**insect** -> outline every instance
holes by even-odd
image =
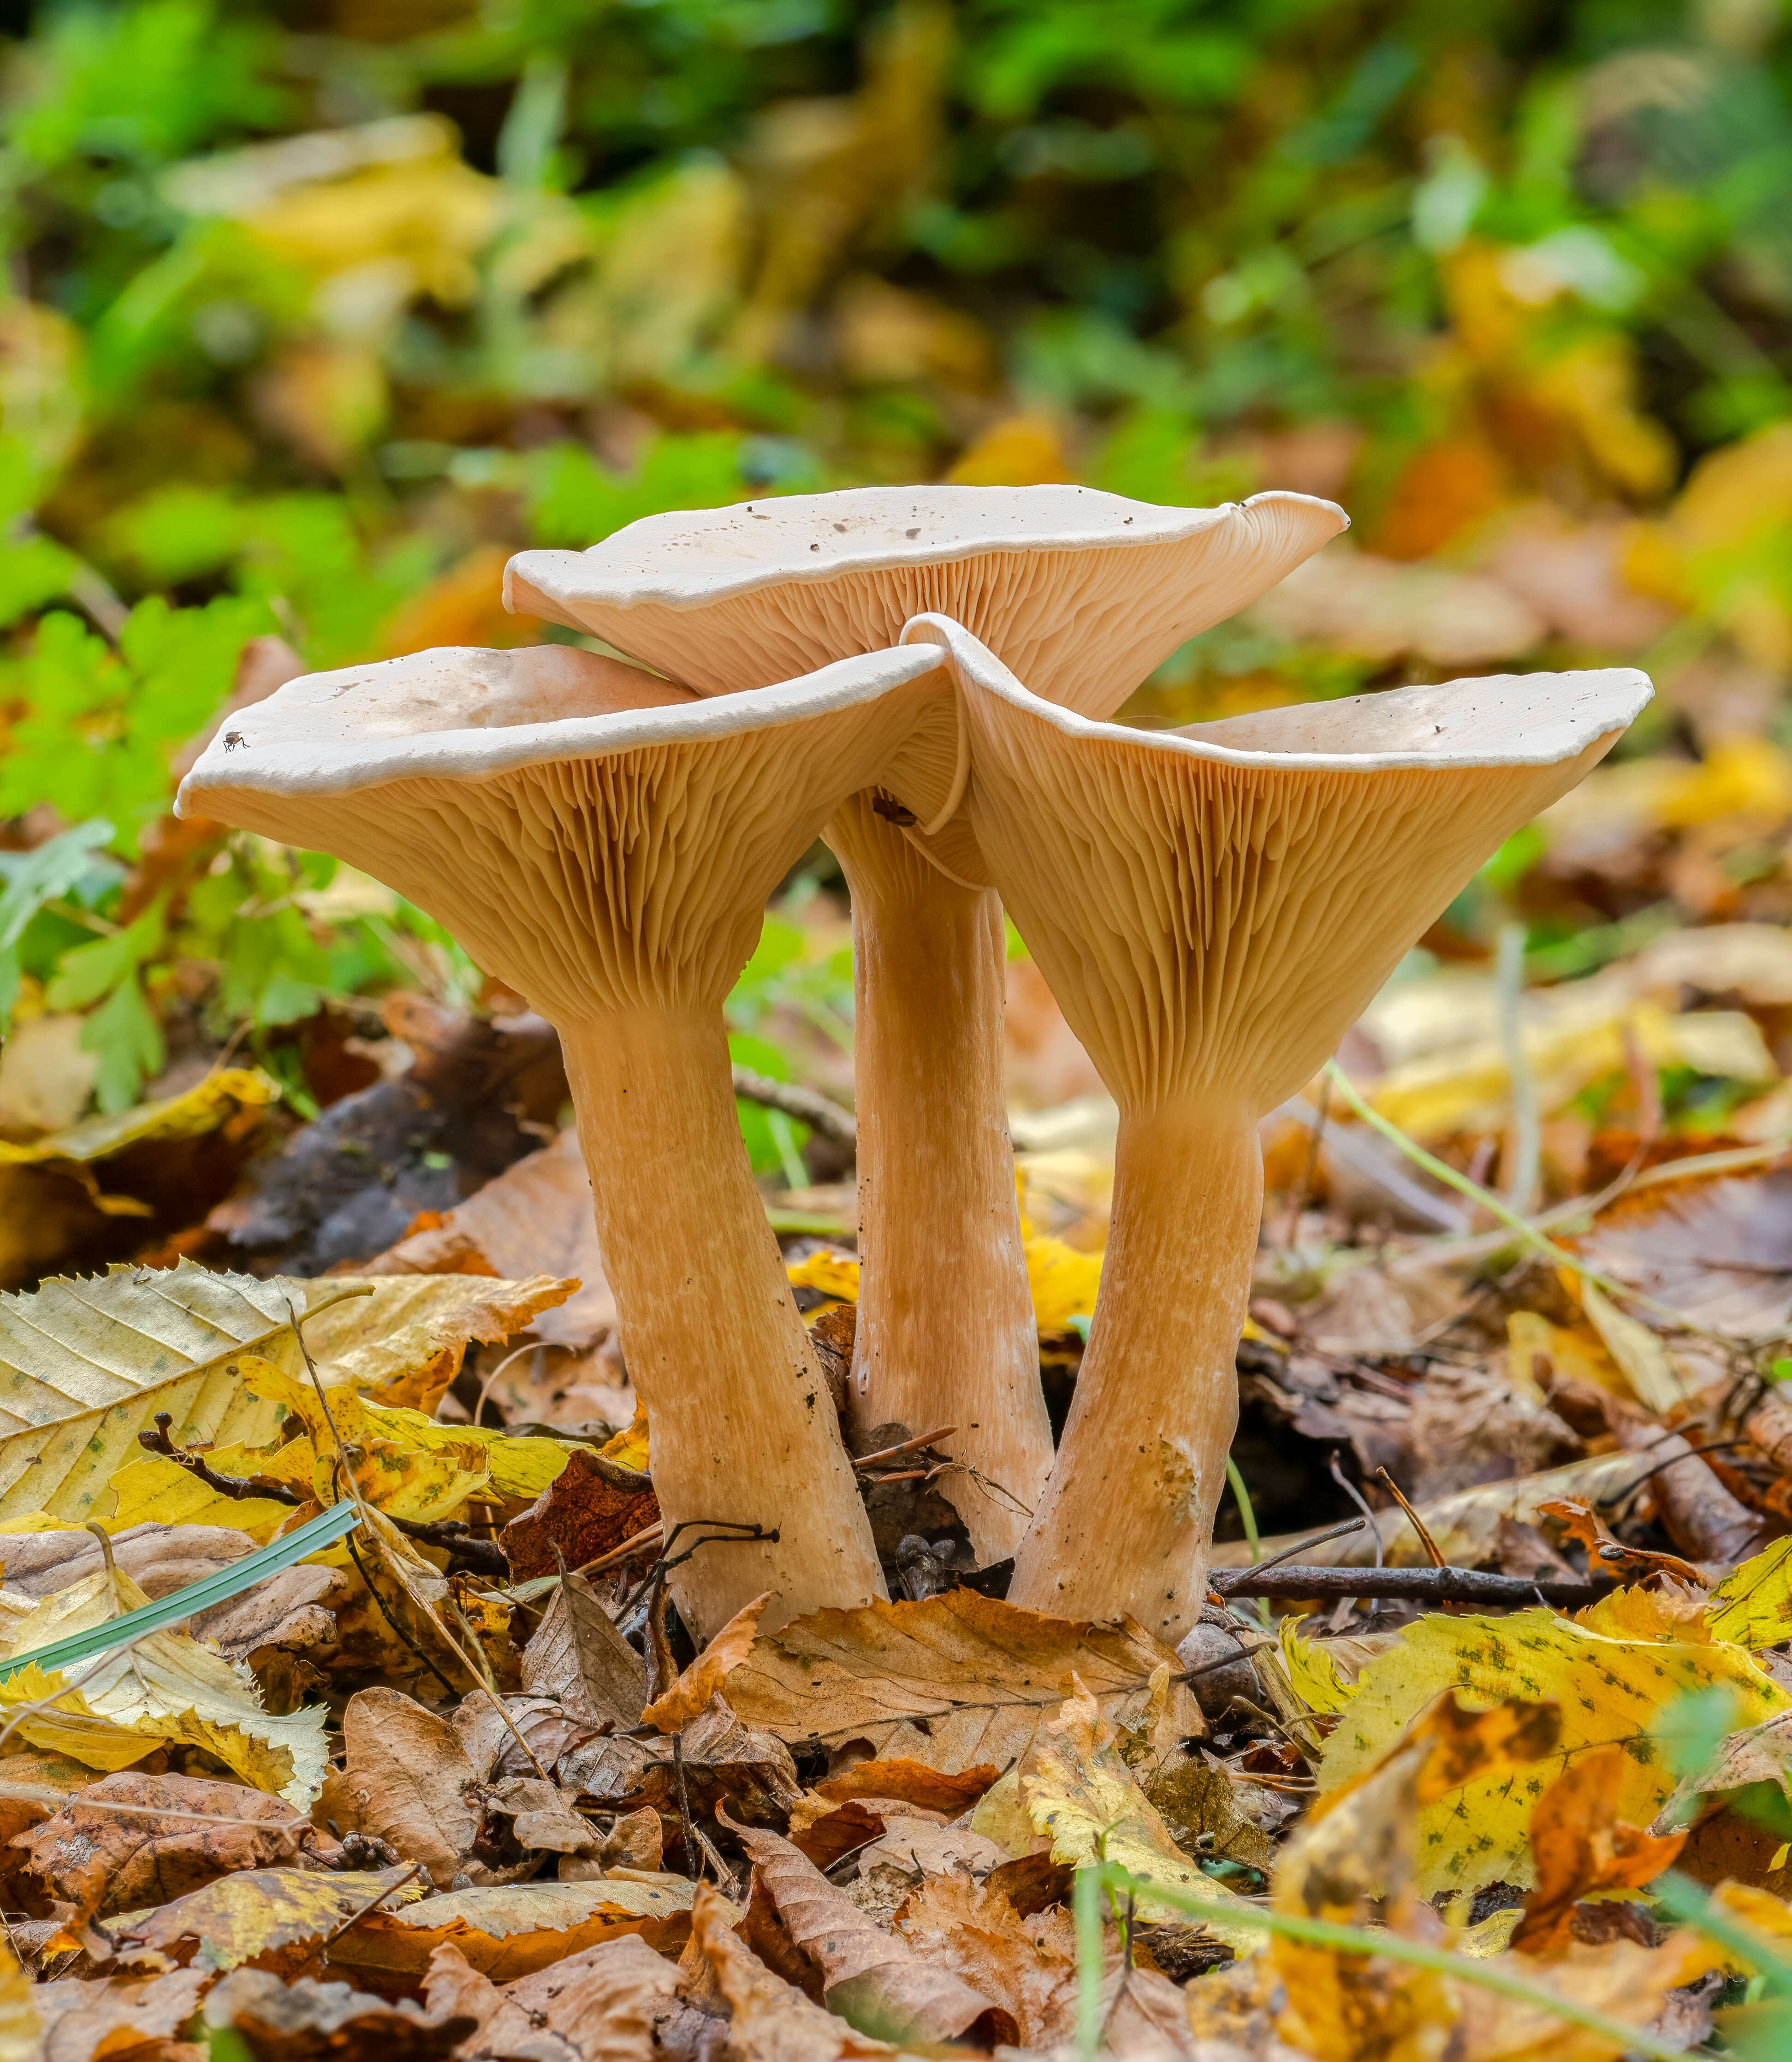
[[[222,740],[224,748],[227,751],[246,745],[247,741],[239,731],[231,730],[225,734]]]

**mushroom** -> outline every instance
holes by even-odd
[[[1040,693],[1097,716],[1108,716],[1169,651],[1256,597],[1345,525],[1333,503],[1276,492],[1221,508],[1163,508],[1077,487],[869,488],[647,517],[587,551],[521,553],[506,570],[506,604],[587,631],[704,694],[728,693],[895,642],[911,615],[937,609],[970,627]],[[838,809],[824,833],[841,861],[852,894],[855,939],[860,1284],[852,1389],[857,1426],[956,1427],[950,1450],[965,1469],[942,1480],[983,1564],[1012,1554],[1052,1463],[1007,1131],[1001,1031],[1005,973],[1001,911],[973,842],[960,824],[931,840],[888,796],[867,791]]]
[[[1030,692],[962,626],[936,616],[916,620],[904,636],[944,645],[965,696],[972,755],[964,813],[1006,905],[1121,1109],[1112,1226],[1088,1343],[1048,1487],[1018,1552],[1011,1601],[1077,1619],[1130,1614],[1173,1644],[1199,1619],[1213,1523],[1237,1411],[1234,1360],[1257,1250],[1263,1189],[1257,1121],[1309,1080],[1405,952],[1505,837],[1577,783],[1650,697],[1647,678],[1631,670],[1473,679],[1297,707],[1151,734],[1090,721]]]
[[[740,1137],[720,1005],[756,941],[766,897],[843,799],[882,780],[927,820],[956,806],[964,774],[960,708],[935,648],[858,656],[784,684],[708,702],[638,668],[565,647],[508,652],[455,648],[298,679],[238,719],[235,732],[210,746],[182,786],[178,807],[346,857],[447,924],[480,965],[527,996],[559,1029],[630,1370],[650,1413],[655,1484],[668,1529],[701,1519],[767,1529],[771,1538],[709,1546],[682,1571],[677,1598],[695,1633],[704,1638],[760,1592],[777,1591],[776,1617],[864,1602],[884,1592],[868,1522],[832,1402],[788,1286]]]

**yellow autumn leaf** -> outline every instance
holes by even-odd
[[[121,1915],[106,1924],[122,1961],[174,1953],[186,1943],[196,1942],[190,1964],[207,1972],[222,1972],[300,1944],[324,1940],[341,1932],[356,1913],[377,1904],[382,1909],[421,1897],[423,1886],[406,1879],[411,1871],[399,1865],[377,1871],[338,1872],[293,1867],[244,1870],[234,1872],[156,1908]]]
[[[1722,1683],[1735,1694],[1737,1726],[1753,1725],[1792,1705],[1792,1699],[1740,1647],[1690,1640],[1621,1640],[1537,1609],[1499,1619],[1426,1615],[1407,1629],[1397,1643],[1368,1663],[1326,1746],[1318,1775],[1322,1795],[1353,1780],[1376,1763],[1445,1689],[1454,1688],[1466,1706],[1482,1709],[1512,1698],[1559,1703],[1563,1716],[1559,1746],[1517,1777],[1477,1778],[1421,1810],[1418,1895],[1473,1889],[1499,1879],[1529,1888],[1536,1880],[1529,1838],[1529,1814],[1547,1785],[1580,1755],[1615,1742],[1626,1749],[1615,1810],[1632,1824],[1649,1825],[1674,1788],[1674,1779],[1652,1735],[1659,1713],[1680,1695]]]
[[[859,1291],[861,1266],[856,1258],[823,1247],[787,1266],[786,1275],[792,1287],[807,1288],[840,1302],[856,1302]]]
[[[1507,1316],[1507,1374],[1513,1385],[1541,1403],[1546,1400],[1545,1388],[1538,1378],[1538,1362],[1546,1358],[1554,1373],[1568,1378],[1585,1381],[1616,1394],[1629,1396],[1630,1386],[1598,1337],[1587,1328],[1561,1328],[1534,1311],[1514,1311]]]
[[[1024,1250],[1030,1290],[1038,1331],[1048,1338],[1071,1330],[1073,1319],[1092,1316],[1104,1254],[1079,1251],[1053,1236],[1034,1234],[1025,1238]]]
[[[1339,1713],[1355,1693],[1356,1685],[1344,1681],[1331,1655],[1319,1643],[1305,1639],[1298,1630],[1302,1619],[1297,1615],[1282,1618],[1278,1628],[1279,1659],[1290,1687],[1309,1710],[1323,1715]]]
[[[95,1507],[94,1521],[114,1534],[144,1522],[229,1526],[247,1534],[259,1545],[266,1544],[292,1513],[293,1506],[276,1499],[259,1497],[233,1498],[206,1484],[196,1474],[161,1454],[146,1454],[118,1469]],[[255,1457],[239,1444],[206,1453],[206,1463],[218,1474],[239,1478],[263,1472]]]
[[[1203,1921],[1208,1930],[1244,1954],[1262,1945],[1263,1931],[1249,1922],[1249,1907],[1179,1848],[1164,1820],[1140,1787],[1115,1747],[1115,1728],[1102,1717],[1096,1699],[1073,1673],[1072,1689],[1057,1717],[1040,1727],[1019,1767],[1019,1799],[1035,1835],[1049,1838],[1053,1859],[1076,1867],[1103,1861],[1116,1863],[1144,1882],[1161,1882],[1210,1902],[1238,1905],[1239,1924]],[[1177,1920],[1176,1908],[1146,1894],[1139,1898],[1139,1915],[1146,1920]]]
[[[502,1497],[534,1500],[565,1470],[571,1443],[543,1437],[515,1437],[495,1428],[443,1425],[419,1410],[367,1403],[363,1406],[367,1424],[384,1433],[396,1444],[427,1451],[477,1450],[483,1457],[491,1490]]]
[[[0,2062],[30,2062],[39,2054],[44,2026],[34,2005],[32,1984],[6,1942],[0,1941]]]
[[[308,1811],[319,1791],[326,1767],[325,1708],[315,1703],[283,1717],[266,1712],[251,1673],[181,1631],[166,1631],[146,1635],[106,1659],[78,1688],[56,1696],[66,1679],[30,1664],[0,1681],[0,1709],[16,1718],[18,1733],[28,1742],[107,1772],[132,1765],[165,1743],[200,1748],[255,1787],[280,1795],[300,1811]],[[102,1570],[43,1599],[20,1625],[10,1651],[16,1656],[94,1627],[150,1601],[124,1571]],[[51,1709],[21,1716],[23,1707],[54,1699]]]
[[[629,1426],[613,1436],[599,1450],[604,1458],[637,1472],[647,1472],[649,1468],[649,1427],[644,1406],[637,1402],[635,1417]]]
[[[306,1322],[305,1338],[328,1386],[350,1386],[382,1405],[433,1410],[471,1342],[500,1344],[541,1312],[563,1303],[579,1286],[578,1281],[538,1274],[518,1282],[467,1275],[411,1275],[331,1278],[325,1287],[355,1292]]]
[[[1770,1648],[1792,1638],[1792,1534],[1771,1542],[1763,1551],[1738,1566],[1714,1591],[1706,1623],[1713,1637],[1754,1650]]]
[[[122,1113],[95,1115],[66,1129],[23,1145],[0,1141],[0,1166],[50,1165],[61,1161],[84,1165],[105,1159],[129,1146],[193,1137],[213,1131],[242,1111],[263,1109],[277,1099],[280,1090],[271,1077],[255,1069],[219,1069],[182,1093],[139,1105]],[[133,1198],[112,1199],[95,1193],[99,1207],[126,1214],[148,1214],[148,1206]]]

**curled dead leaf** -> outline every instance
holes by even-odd
[[[723,1626],[670,1687],[640,1713],[641,1722],[668,1735],[682,1731],[708,1708],[712,1697],[722,1691],[728,1675],[744,1661],[754,1644],[761,1619],[774,1594],[769,1591],[749,1601]]]

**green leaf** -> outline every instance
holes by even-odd
[[[122,981],[103,1003],[89,1014],[81,1029],[80,1043],[84,1049],[99,1054],[100,1064],[95,1081],[95,1097],[100,1110],[110,1115],[129,1109],[136,1103],[146,1078],[159,1072],[166,1060],[166,1045],[159,1023],[135,977]]]

